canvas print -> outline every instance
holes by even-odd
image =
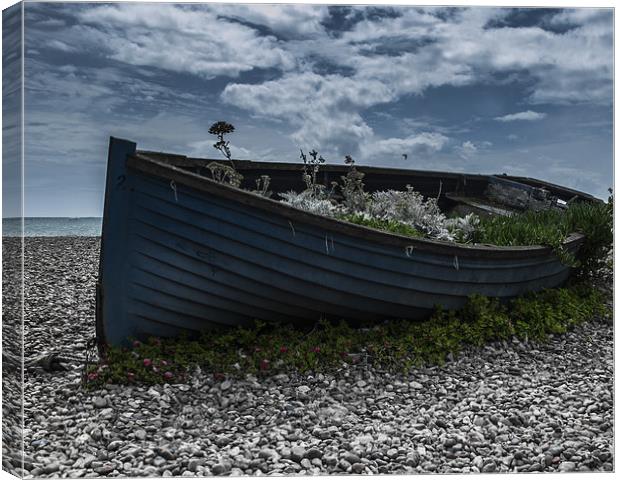
[[[613,10],[609,8],[521,8],[472,6],[24,2],[3,10],[3,425],[3,470],[22,478],[153,477],[362,474],[613,472],[614,468],[613,355]]]

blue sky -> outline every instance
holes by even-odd
[[[612,9],[557,9],[366,7],[290,5],[25,4],[26,97],[25,102],[26,216],[96,216],[102,213],[107,142],[110,135],[133,139],[139,147],[199,156],[218,157],[207,129],[216,120],[228,120],[237,128],[230,138],[235,158],[277,161],[299,161],[299,148],[319,150],[329,162],[340,162],[349,153],[361,164],[458,171],[528,175],[573,187],[603,197],[612,184],[613,18]]]

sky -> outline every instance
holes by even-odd
[[[25,216],[98,216],[102,213],[108,136],[133,139],[141,148],[197,156],[219,157],[207,128],[222,119],[237,127],[230,137],[233,158],[269,161],[299,162],[299,149],[317,149],[329,163],[342,163],[345,155],[352,155],[358,164],[436,170],[525,175],[551,181],[605,198],[613,177],[613,11],[609,9],[440,8],[426,7],[203,4],[119,4],[25,3]]]

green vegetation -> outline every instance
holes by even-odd
[[[395,320],[364,328],[355,328],[344,322],[335,325],[324,320],[309,333],[290,327],[257,323],[254,328],[239,328],[205,334],[199,340],[181,339],[160,340],[155,338],[145,343],[135,341],[132,349],[111,348],[105,362],[91,368],[87,374],[88,385],[95,387],[108,383],[148,383],[183,382],[190,371],[198,366],[205,371],[212,372],[216,379],[249,373],[270,374],[281,372],[326,372],[350,364],[366,362],[391,371],[407,371],[415,366],[431,363],[442,364],[450,353],[455,354],[465,345],[482,345],[490,341],[508,339],[514,337],[545,342],[548,334],[563,333],[573,326],[598,316],[610,314],[605,306],[603,294],[594,288],[574,285],[568,288],[549,290],[531,294],[504,304],[496,300],[474,295],[462,310],[456,312],[437,309],[431,318],[422,322]]]
[[[337,219],[379,230],[411,237],[424,237],[423,233],[408,224],[394,220],[384,220],[359,214],[344,214],[335,216]]]
[[[480,218],[480,223],[473,231],[470,242],[503,246],[511,246],[546,245],[551,246],[565,264],[578,268],[577,272],[578,276],[586,277],[591,276],[604,266],[613,243],[613,197],[606,203],[581,202],[573,204],[565,211],[558,210],[528,211],[508,217],[500,216]],[[424,233],[408,224],[392,220],[382,220],[359,214],[344,214],[336,217],[342,220],[376,229],[411,237],[426,237]],[[586,237],[576,258],[565,250],[562,245],[567,236],[573,232],[583,233]]]
[[[212,177],[216,182],[230,185],[239,189],[243,180],[243,176],[236,170],[235,164],[232,158],[230,147],[230,142],[225,139],[225,135],[235,132],[235,127],[230,123],[223,121],[219,121],[212,124],[208,132],[217,137],[218,141],[212,146],[217,150],[221,152],[231,165],[226,165],[215,162],[211,162],[207,165]]]
[[[503,246],[520,245],[550,245],[565,264],[577,267],[579,276],[591,276],[605,264],[609,252],[613,244],[613,197],[606,203],[582,202],[571,204],[566,211],[554,210],[530,211],[507,217],[490,217],[481,219],[480,224],[473,234],[473,242],[484,243]],[[576,259],[562,248],[562,243],[571,232],[578,232],[585,235],[585,240]]]

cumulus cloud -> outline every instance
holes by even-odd
[[[473,142],[469,141],[465,141],[459,146],[455,147],[455,150],[460,157],[464,159],[469,159],[473,157],[477,153],[478,149]]]
[[[294,142],[312,148],[322,147],[337,155],[358,153],[361,146],[378,137],[365,119],[365,112],[370,108],[395,102],[407,95],[422,95],[430,88],[448,85],[457,86],[491,81],[498,72],[522,72],[532,83],[531,94],[526,100],[532,103],[603,103],[611,101],[611,36],[613,28],[608,12],[594,9],[565,10],[550,18],[549,23],[570,25],[571,29],[561,34],[538,27],[488,27],[509,13],[509,9],[483,8],[442,9],[438,8],[393,8],[383,15],[365,15],[367,7],[353,7],[348,17],[349,27],[335,35],[330,34],[324,25],[330,14],[328,7],[308,5],[172,5],[104,4],[78,10],[78,23],[64,29],[62,37],[47,42],[47,48],[63,50],[76,45],[133,66],[148,67],[192,74],[208,79],[225,76],[233,79],[221,92],[220,100],[252,115],[284,122],[292,127],[288,137]],[[529,110],[495,118],[501,122],[542,119],[544,114]],[[235,81],[241,74],[260,69],[275,71],[268,81]],[[458,155],[473,156],[470,146],[462,144]],[[155,95],[143,97],[149,102]]]
[[[414,160],[418,157],[427,157],[441,150],[448,142],[449,138],[439,133],[433,132],[425,132],[402,138],[392,138],[370,141],[362,147],[361,158],[367,160],[372,160],[376,162],[383,163],[390,161],[400,160],[403,155],[407,155],[408,160]]]
[[[256,68],[276,68],[287,70],[295,65],[294,56],[284,48],[274,36],[263,36],[253,28],[235,21],[226,20],[210,9],[195,9],[165,4],[155,6],[142,4],[99,5],[79,13],[80,20],[97,28],[90,32],[97,36],[100,46],[108,51],[111,58],[134,65],[151,66],[179,72],[186,72],[210,78],[222,75],[233,77]],[[87,32],[82,29],[82,34],[88,38]]]
[[[495,117],[495,120],[502,122],[525,121],[533,121],[540,120],[546,117],[546,113],[538,112],[528,110],[526,111],[504,115],[505,116]]]
[[[469,160],[475,157],[479,153],[483,151],[488,150],[492,145],[492,143],[488,141],[474,142],[470,140],[466,140],[460,145],[454,147],[454,150],[461,159],[465,160]]]
[[[105,102],[125,90],[140,104],[155,105],[162,111],[182,101],[184,106],[197,102],[147,77],[162,72],[190,73],[201,80],[218,78],[203,95],[213,102],[200,102],[201,109],[212,104],[218,112],[279,122],[279,134],[291,145],[320,149],[330,156],[357,155],[369,160],[391,157],[401,158],[401,154],[429,155],[449,149],[462,158],[472,158],[491,145],[467,140],[455,147],[449,136],[463,133],[413,122],[395,133],[380,134],[367,119],[380,106],[393,105],[411,95],[423,95],[434,87],[497,83],[499,75],[509,84],[512,78],[526,79],[529,90],[521,100],[533,104],[610,104],[613,25],[609,11],[592,9],[565,10],[545,20],[550,24],[567,26],[559,33],[539,26],[511,27],[496,21],[508,15],[509,9],[487,8],[392,8],[380,15],[366,14],[368,7],[353,7],[346,19],[347,26],[336,34],[325,26],[331,14],[327,6],[299,5],[176,5],[100,4],[71,10],[78,22],[69,22],[50,39],[49,28],[29,30],[33,45],[66,53],[68,48],[113,60],[135,74],[130,81],[121,81],[124,72],[67,70],[39,71],[29,82],[45,103],[43,91],[50,89],[84,109],[88,106],[116,108],[119,104]],[[541,120],[546,114],[528,110],[494,118],[499,122]],[[190,148],[199,151],[209,146],[193,137]]]

